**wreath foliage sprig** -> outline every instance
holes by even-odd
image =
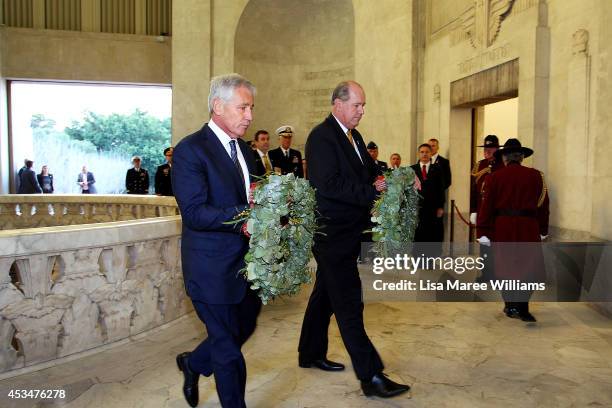
[[[383,192],[375,202],[371,212],[374,225],[372,230],[373,249],[379,256],[387,257],[400,251],[413,241],[416,228],[418,223],[419,195],[414,186],[416,175],[410,167],[402,167],[386,172],[385,179],[387,186],[387,190]]]
[[[246,267],[240,271],[251,284],[251,288],[257,291],[264,304],[277,296],[297,294],[302,284],[311,282],[311,274],[307,265],[310,260],[314,234],[316,230],[315,205],[316,204],[314,191],[307,181],[291,174],[281,175],[273,174],[263,178],[252,186],[252,206],[237,216],[235,222],[246,222],[246,230],[250,236],[249,250],[245,257]]]

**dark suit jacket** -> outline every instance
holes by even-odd
[[[42,193],[42,190],[37,180],[35,172],[31,169],[26,169],[21,172],[20,177],[20,183],[19,187],[18,194],[27,194]]]
[[[95,185],[94,187],[95,181],[95,179],[94,174],[88,171],[86,179],[87,177],[88,186],[88,190],[90,194],[95,194],[97,191]],[[79,173],[78,177],[77,178],[77,183],[80,183],[85,180],[83,180],[83,173]],[[83,191],[81,186],[80,185],[81,191]]]
[[[438,208],[444,208],[445,200],[444,178],[441,169],[434,165],[429,165],[429,171],[427,175],[427,180],[423,180],[420,162],[411,166],[414,171],[421,182],[422,188],[420,192],[421,197],[419,203],[421,208],[419,213],[421,218],[435,216]]]
[[[281,147],[268,151],[268,155],[272,163],[273,167],[280,167],[283,175],[285,174],[292,173],[297,177],[303,177],[303,171],[302,158],[301,153],[297,150],[293,149],[289,149],[289,159],[284,155]]]
[[[377,167],[367,151],[362,137],[358,131],[353,128],[352,137],[358,147],[363,163],[359,158],[351,144],[334,117],[330,114],[325,120],[311,131],[306,144],[306,157],[308,164],[309,182],[316,190],[317,209],[321,215],[320,223],[323,227],[322,232],[328,235],[324,239],[332,240],[335,234],[346,233],[358,240],[362,231],[366,229],[370,218],[369,212],[377,194],[376,190],[372,184],[377,176]],[[317,239],[322,239],[322,235],[316,234]],[[338,246],[344,244],[338,241]]]
[[[182,267],[187,294],[194,300],[214,304],[235,304],[240,302],[245,295],[248,284],[244,277],[237,272],[245,266],[244,257],[248,249],[248,241],[240,232],[240,226],[224,224],[248,207],[244,184],[235,166],[227,152],[213,131],[206,124],[201,130],[186,137],[178,143],[174,151],[172,175],[172,183],[175,197],[180,208],[182,220]],[[256,170],[251,150],[240,137],[237,141],[251,175]]]
[[[445,190],[449,188],[452,182],[452,177],[449,160],[445,158],[438,154],[436,161],[432,164],[440,168],[443,179],[443,184]]]
[[[253,150],[253,156],[255,163],[255,169],[254,175],[260,177],[264,176],[266,173],[265,166],[257,150]],[[268,158],[272,167],[272,171],[273,170],[275,166],[275,162],[271,159],[270,154],[270,152],[268,152]],[[281,166],[277,166],[275,167],[279,167]],[[282,173],[285,174],[287,173]]]

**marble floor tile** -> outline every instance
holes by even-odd
[[[341,408],[382,407],[612,407],[612,321],[581,303],[535,303],[531,309],[539,322],[532,326],[503,316],[501,303],[434,303],[392,302],[367,304],[365,311],[366,328],[386,365],[386,371],[393,379],[412,384],[412,394],[387,400],[363,397],[334,321],[330,328],[330,358],[347,364],[347,371],[337,373],[297,368],[297,346],[303,314],[310,288],[306,288],[298,297],[279,300],[263,309],[256,332],[243,349],[248,368],[247,403],[249,407]],[[206,334],[195,314],[191,314],[162,329],[101,352],[35,372],[0,381],[0,407],[54,407],[87,408],[188,407],[182,396],[182,378],[175,365],[175,354],[192,349]],[[10,399],[7,395],[10,389],[64,389],[67,398],[52,400]],[[200,407],[219,407],[213,379],[200,378]]]

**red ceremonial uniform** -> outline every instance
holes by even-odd
[[[472,170],[471,188],[470,195],[470,213],[478,213],[480,209],[484,190],[488,180],[493,173],[504,167],[503,161],[492,159],[490,161],[486,159],[482,159],[475,164]],[[488,236],[492,235],[491,228],[478,223],[477,230],[477,237],[480,237],[484,235]]]
[[[478,224],[492,227],[492,234],[487,236],[494,242],[495,256],[495,274],[498,279],[519,279],[529,281],[538,281],[543,280],[544,265],[541,250],[538,245],[518,245],[514,247],[506,244],[496,247],[495,242],[512,242],[516,243],[533,242],[541,242],[540,235],[548,235],[549,201],[543,174],[538,170],[526,167],[516,163],[509,163],[506,167],[494,172],[488,179],[478,217]]]

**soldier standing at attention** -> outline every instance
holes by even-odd
[[[140,167],[141,163],[141,158],[138,156],[134,156],[132,159],[133,168],[129,169],[126,174],[126,186],[127,194],[148,194],[149,190],[149,177],[148,173],[146,169]]]

